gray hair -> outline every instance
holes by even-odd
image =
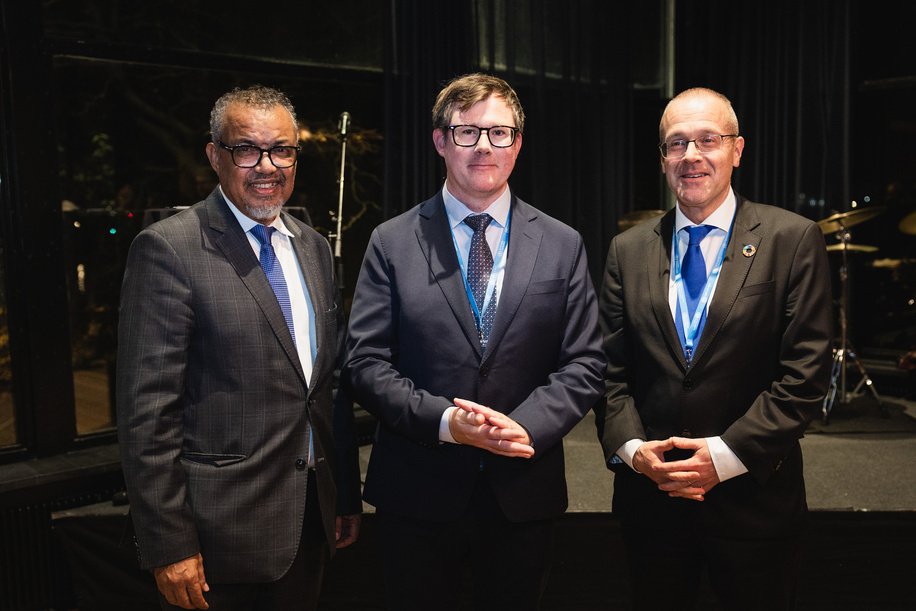
[[[220,97],[216,102],[210,114],[210,128],[212,141],[216,144],[220,144],[221,130],[227,109],[234,104],[240,104],[266,110],[270,110],[279,105],[289,112],[297,137],[299,131],[294,107],[286,95],[278,90],[260,85],[255,85],[245,89],[237,87]]]
[[[735,112],[729,99],[724,95],[711,89],[700,87],[696,87],[684,91],[673,98],[666,107],[659,124],[659,142],[663,141],[665,136],[664,131],[665,118],[667,114],[669,107],[676,101],[684,99],[708,97],[717,100],[722,103],[726,110],[726,129],[731,134],[740,134],[738,120]]]

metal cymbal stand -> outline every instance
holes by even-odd
[[[842,245],[841,252],[841,265],[839,272],[841,291],[839,306],[840,338],[840,346],[834,350],[833,363],[829,388],[822,405],[823,423],[827,425],[838,389],[841,403],[847,403],[846,380],[847,357],[852,359],[862,377],[850,395],[858,395],[863,386],[867,386],[881,408],[883,415],[885,408],[873,382],[858,357],[857,353],[848,338],[847,321],[848,289],[848,255],[850,235],[846,227],[841,223],[836,236]]]

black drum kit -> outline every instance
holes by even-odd
[[[852,243],[849,228],[872,219],[885,211],[887,207],[879,206],[835,214],[818,222],[819,227],[825,235],[834,235],[838,243],[827,245],[827,251],[832,254],[837,254],[841,257],[839,269],[840,293],[837,304],[840,335],[836,347],[833,351],[833,361],[829,389],[823,401],[822,411],[824,424],[827,424],[835,402],[847,403],[846,367],[851,364],[855,366],[861,376],[857,384],[850,394],[856,396],[866,389],[878,403],[882,413],[886,413],[886,409],[866,369],[860,359],[848,336],[849,276],[849,257],[858,254],[878,252],[879,247]],[[898,225],[899,230],[906,234],[916,235],[916,211],[903,218]],[[896,264],[900,265],[901,261],[889,261],[875,262],[874,267]]]

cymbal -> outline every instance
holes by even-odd
[[[618,221],[618,231],[622,232],[642,222],[656,217],[665,213],[663,210],[636,210],[627,213],[621,216]]]
[[[916,212],[912,212],[905,217],[901,220],[898,226],[901,232],[912,235],[916,235]]]
[[[882,213],[887,208],[884,206],[877,206],[875,207],[855,210],[848,212],[835,214],[817,223],[824,234],[830,234],[866,221]]]
[[[845,245],[841,243],[839,244],[828,245],[826,249],[829,252],[844,250],[844,245],[847,252],[855,252],[870,253],[878,251],[878,247],[874,246],[846,243]]]

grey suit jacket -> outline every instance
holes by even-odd
[[[698,527],[730,537],[767,537],[784,535],[798,527],[806,509],[800,446],[798,442],[810,420],[818,414],[828,381],[831,339],[830,282],[823,234],[815,223],[780,208],[752,203],[740,197],[723,267],[692,364],[688,369],[669,305],[668,291],[674,211],[620,234],[611,242],[600,299],[600,317],[608,359],[607,400],[596,408],[598,430],[607,462],[616,470],[614,510],[623,516],[647,521],[665,519],[666,512],[694,511]],[[661,440],[671,436],[698,437],[721,436],[750,472],[715,486],[702,503],[669,498],[648,478],[623,465],[611,465],[616,450],[629,439]]]
[[[296,556],[305,507],[309,434],[313,435],[318,492],[325,532],[332,551],[339,491],[342,499],[341,514],[359,513],[359,478],[351,410],[335,414],[332,389],[343,317],[328,243],[320,234],[283,213],[316,316],[317,354],[311,379],[306,380],[282,311],[244,232],[217,189],[204,201],[141,232],[131,246],[122,290],[117,387],[118,420],[122,459],[143,567],[162,566],[202,552],[207,578],[216,582],[269,581],[282,577]]]
[[[604,361],[597,321],[597,305],[581,238],[574,230],[513,197],[505,276],[486,352],[482,353],[441,193],[375,229],[361,269],[351,312],[347,362],[342,373],[342,385],[380,422],[366,477],[365,499],[380,509],[410,517],[435,520],[456,519],[466,506],[482,465],[487,472],[496,498],[509,520],[526,521],[552,517],[565,511],[567,502],[562,438],[602,396]],[[473,447],[438,442],[439,419],[455,397],[470,399],[509,415],[530,432],[536,453],[532,460],[499,457]]]

